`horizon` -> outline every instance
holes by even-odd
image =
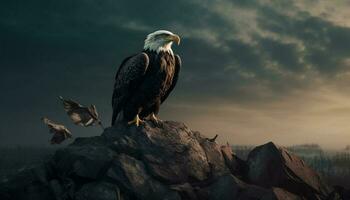
[[[0,145],[47,145],[51,135],[39,118],[45,116],[68,127],[75,137],[99,135],[102,130],[98,127],[85,128],[72,125],[56,96],[74,99],[85,105],[95,104],[106,127],[110,124],[112,110],[111,101],[114,76],[122,60],[126,57],[141,51],[146,35],[158,29],[170,30],[181,37],[181,46],[173,46],[174,53],[181,55],[182,65],[179,82],[170,96],[160,109],[160,119],[184,122],[190,129],[199,131],[209,137],[219,134],[218,142],[242,145],[260,145],[270,141],[285,146],[299,144],[315,143],[327,149],[343,149],[350,144],[350,13],[350,2],[343,0],[328,2],[322,1],[290,0],[283,2],[272,0],[240,1],[220,0],[215,3],[208,0],[157,1],[150,7],[147,2],[119,1],[70,1],[48,2],[41,0],[28,1],[8,1],[0,3],[0,65],[2,70],[0,81],[2,111],[0,131]],[[136,14],[130,15],[131,10]]]
[[[35,144],[31,143],[25,144],[14,144],[8,145],[2,144],[1,143],[0,148],[7,149],[19,149],[23,148],[24,149],[28,148],[41,149],[41,148],[48,149],[57,149],[66,147],[66,145],[71,144],[75,138],[70,139],[65,141],[61,144],[52,145],[48,143],[46,144],[39,143]],[[342,147],[336,148],[328,148],[315,143],[304,143],[298,144],[284,145],[272,142],[278,146],[280,146],[286,148],[305,148],[306,146],[306,150],[313,148],[315,148],[314,145],[316,145],[316,148],[320,149],[320,150],[325,152],[346,153],[350,153],[350,151],[345,148],[347,147],[341,148]],[[252,149],[259,146],[265,145],[266,143],[262,144],[229,144],[233,149],[233,150],[238,148],[252,148]],[[228,143],[223,143],[216,141],[220,145],[225,145]]]

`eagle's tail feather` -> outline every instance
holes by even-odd
[[[115,119],[116,121],[117,116],[116,112],[113,112],[111,124],[113,126],[115,123]]]
[[[111,121],[112,125],[112,126],[117,122],[124,120],[123,119],[123,111],[119,111],[121,112],[113,112],[112,119],[112,123]]]

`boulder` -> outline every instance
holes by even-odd
[[[171,189],[178,192],[180,194],[181,198],[182,199],[186,199],[197,200],[198,198],[198,197],[195,192],[195,189],[191,184],[187,183],[183,183],[185,184],[171,185],[170,188]]]
[[[64,190],[62,186],[59,181],[60,180],[54,179],[50,181],[49,184],[48,184],[51,191],[56,200],[62,200],[64,196]]]
[[[248,200],[252,199],[265,200],[302,200],[302,198],[281,188],[265,188],[258,186],[249,184],[244,182],[236,177],[232,175],[227,175],[220,177],[217,181],[210,185],[209,189],[206,194],[208,195],[207,199],[214,200]]]
[[[79,137],[74,140],[69,146],[75,147],[82,146],[104,146],[110,142],[104,137],[98,136],[93,136],[91,137]]]
[[[208,144],[207,141],[190,130],[182,123],[173,122],[163,122],[161,127],[155,127],[147,122],[145,126],[130,128],[122,125],[118,125],[106,131],[102,135],[114,143],[114,149],[125,153],[132,154],[142,160],[151,174],[158,180],[171,184],[179,184],[187,182],[191,178],[190,182],[201,181],[208,179],[211,174],[221,171],[225,171],[226,167],[218,145],[216,143]],[[111,134],[114,132],[124,134]],[[218,161],[213,159],[219,159]]]
[[[59,176],[69,176],[67,177],[75,176],[87,179],[96,179],[104,173],[108,168],[116,153],[107,147],[90,145],[86,145],[84,146],[70,146],[66,148],[58,150],[55,154],[53,158],[54,165],[56,172]]]
[[[116,158],[106,174],[107,177],[114,181],[119,185],[125,189],[131,195],[135,195],[139,199],[152,199],[157,200],[166,199],[173,200],[177,199],[181,199],[179,195],[174,191],[171,190],[149,176],[145,168],[144,164],[140,161],[123,153]]]
[[[78,138],[70,145],[57,151],[48,161],[34,168],[23,169],[16,176],[10,177],[0,183],[0,200],[30,199],[41,200],[63,200],[67,199],[78,200],[133,200],[153,199],[186,200],[279,200],[320,199],[343,200],[347,198],[349,192],[342,188],[337,188],[329,195],[329,187],[320,179],[319,175],[310,168],[300,159],[283,148],[270,143],[255,148],[249,155],[247,161],[243,161],[233,154],[230,145],[219,146],[214,139],[205,138],[198,132],[192,131],[182,123],[165,121],[156,126],[149,122],[144,123],[139,127],[120,124],[105,129],[101,136]]]
[[[201,199],[218,200],[247,200],[251,199],[268,200],[301,200],[301,198],[296,195],[284,190],[280,188],[273,188],[269,189],[261,187],[254,185],[248,184],[239,179],[231,174],[227,174],[220,177],[208,187],[203,189],[200,192]]]
[[[236,177],[244,178],[247,172],[248,168],[246,162],[235,155],[232,150],[232,148],[228,143],[225,145],[221,146],[221,151],[223,156],[225,160],[226,165],[229,169],[233,175],[238,176]]]
[[[76,192],[75,196],[75,200],[121,200],[121,193],[119,187],[114,184],[113,184],[106,182],[92,182],[82,186],[80,190]]]
[[[209,165],[210,169],[210,175],[208,175],[212,178],[218,177],[229,172],[229,169],[227,165],[223,154],[219,145],[215,142],[210,141],[207,139],[203,139],[205,140],[199,140],[202,147],[205,153],[206,159]]]
[[[277,188],[276,187],[272,188],[272,189],[274,196],[273,200],[274,199],[279,200],[302,200],[304,199],[300,197],[281,188]],[[265,200],[269,200],[267,199],[262,199]]]
[[[278,187],[283,188],[288,191],[299,195],[309,199],[326,199],[330,193],[330,189],[323,181],[318,174],[304,163],[305,162],[295,155],[289,152],[284,148],[276,145],[271,142],[257,147],[250,152],[248,156],[247,163],[249,167],[248,178],[251,183],[266,187]]]

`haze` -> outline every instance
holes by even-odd
[[[39,119],[44,115],[55,121],[66,124],[76,137],[101,134],[99,127],[86,129],[72,125],[65,114],[57,99],[58,95],[75,99],[85,104],[95,103],[105,124],[110,124],[112,87],[116,70],[123,58],[142,50],[143,40],[148,33],[158,29],[167,29],[180,35],[182,39],[181,46],[174,46],[174,51],[182,57],[183,67],[178,85],[161,109],[161,118],[165,120],[176,120],[185,122],[191,129],[198,130],[210,137],[220,133],[219,141],[234,144],[259,144],[269,141],[284,145],[307,143],[317,143],[328,148],[343,148],[350,143],[350,22],[350,1],[292,0],[282,1],[274,0],[219,0],[215,1],[207,0],[152,1],[108,0],[71,0],[53,1],[40,0],[24,1],[1,1],[0,6],[0,72],[1,109],[0,144],[9,146],[18,145],[47,144],[50,135]]]

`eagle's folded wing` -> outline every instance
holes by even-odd
[[[146,53],[141,53],[136,55],[126,58],[122,63],[119,68],[115,77],[115,82],[113,95],[112,100],[113,113],[112,120],[112,125],[113,125],[119,113],[122,109],[125,103],[140,83],[141,83],[146,72],[149,64],[149,58]]]
[[[175,70],[173,79],[172,83],[170,87],[166,92],[161,98],[161,103],[163,103],[167,98],[175,87],[178,80],[179,74],[181,67],[181,58],[177,55],[175,55]]]

